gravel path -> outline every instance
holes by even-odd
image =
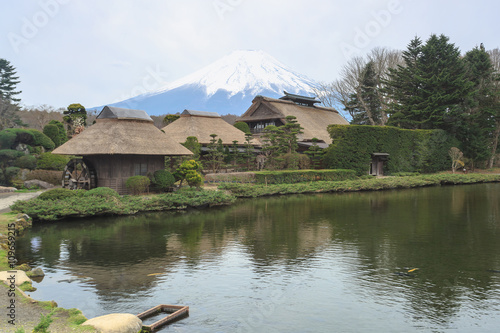
[[[10,210],[9,206],[13,204],[15,201],[22,200],[28,200],[32,198],[36,197],[42,193],[44,191],[35,191],[37,192],[20,193],[12,192],[4,193],[0,193],[0,213],[3,213],[10,212]]]

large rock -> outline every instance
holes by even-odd
[[[30,278],[28,277],[24,271],[20,270],[14,270],[12,271],[4,271],[0,272],[0,280],[7,284],[7,285],[11,285],[12,282],[15,282],[15,285],[18,286],[27,281],[31,282]],[[13,275],[15,277],[12,279]]]
[[[13,192],[17,190],[16,188],[12,187],[8,187],[0,186],[0,193],[2,193]]]
[[[36,180],[32,180],[24,181],[24,187],[30,189],[28,188],[37,187],[43,189],[49,189],[54,187],[54,185],[44,181],[38,180],[34,179]]]
[[[103,333],[138,333],[142,328],[142,322],[136,315],[130,314],[116,313],[93,318],[86,321],[81,325],[87,325],[92,326],[98,330]]]

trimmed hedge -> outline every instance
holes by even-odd
[[[63,171],[67,163],[69,162],[70,158],[66,156],[61,155],[57,155],[50,153],[42,153],[37,161],[37,169],[50,170]]]
[[[368,174],[371,158],[371,153],[389,153],[389,160],[385,163],[384,170],[386,174],[402,172],[415,172],[430,173],[449,169],[451,165],[451,160],[448,154],[449,148],[460,145],[456,139],[443,130],[410,130],[387,126],[347,125],[329,125],[328,130],[333,142],[326,150],[324,161],[326,166],[333,169],[348,169],[355,170],[358,175]]]
[[[154,188],[161,191],[165,191],[175,183],[175,177],[169,171],[162,169],[154,172],[153,176],[151,178],[151,182]]]
[[[44,170],[33,170],[27,175],[25,180],[32,180],[34,179],[43,181],[57,186],[61,185],[62,179],[62,171]]]
[[[81,197],[85,194],[85,190],[72,190],[64,188],[56,188],[44,192],[39,195],[38,199],[43,201],[46,200],[61,200],[74,197]]]
[[[255,172],[255,183],[260,184],[288,184],[304,182],[319,181],[339,181],[352,179],[356,179],[356,172],[353,170],[344,170],[339,169],[335,170],[297,170],[275,171],[267,171]]]
[[[137,195],[138,194],[145,193],[148,189],[149,186],[151,182],[149,178],[145,176],[137,175],[138,176],[133,176],[128,178],[126,181],[126,188],[132,193]]]
[[[116,191],[110,188],[106,187],[99,187],[92,189],[85,192],[84,195],[86,197],[94,196],[97,197],[109,198],[114,197],[118,198],[121,196]]]

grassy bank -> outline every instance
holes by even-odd
[[[500,175],[476,174],[433,174],[431,175],[425,175],[398,177],[374,178],[361,179],[341,181],[318,181],[305,183],[289,184],[260,185],[256,184],[242,184],[228,183],[219,185],[219,189],[231,191],[236,197],[245,198],[274,195],[293,194],[321,193],[330,192],[367,191],[393,189],[413,188],[415,187],[478,183],[491,182],[500,182]]]
[[[47,200],[40,197],[26,201],[19,201],[11,206],[12,211],[17,212],[22,212],[28,215],[35,221],[53,221],[67,218],[80,217],[86,217],[104,215],[130,215],[139,212],[155,211],[178,210],[186,209],[192,207],[202,207],[223,205],[232,203],[236,197],[221,191],[193,190],[184,190],[179,192],[142,196],[111,196],[107,197],[95,196],[74,196],[52,200]]]

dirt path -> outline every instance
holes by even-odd
[[[35,191],[37,192],[20,193],[12,192],[4,193],[0,193],[0,213],[5,213],[10,211],[10,210],[9,206],[12,205],[15,201],[22,200],[28,200],[32,198],[36,197],[42,193],[44,191]]]

